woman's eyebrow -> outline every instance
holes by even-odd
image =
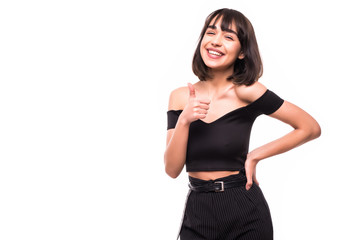
[[[238,33],[228,28],[222,28],[222,32],[223,31],[235,34],[236,36],[237,34]],[[218,28],[214,25],[209,25],[208,28],[213,29],[217,30],[216,29]]]

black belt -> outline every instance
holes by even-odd
[[[245,181],[242,179],[238,179],[240,180],[230,181],[220,181],[208,182],[205,184],[198,186],[193,186],[190,181],[190,183],[188,185],[191,190],[198,192],[222,192],[226,189],[243,186],[245,186],[246,180]]]

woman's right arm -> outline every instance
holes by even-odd
[[[189,83],[187,88],[180,88],[175,90],[170,94],[169,105],[168,110],[177,110],[183,108],[183,110],[179,117],[177,122],[175,128],[167,130],[166,149],[164,155],[165,171],[170,177],[175,178],[179,176],[185,164],[186,158],[186,154],[190,123],[196,120],[205,118],[208,110],[210,101],[206,100],[200,100],[196,98],[195,91],[194,87]],[[182,107],[187,98],[188,98],[186,105]]]

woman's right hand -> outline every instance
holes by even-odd
[[[179,120],[183,121],[184,123],[188,124],[199,119],[204,119],[206,116],[208,112],[210,101],[211,100],[202,99],[198,99],[196,96],[195,90],[192,84],[188,82],[189,96],[188,103],[187,103],[179,117]]]

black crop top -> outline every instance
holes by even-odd
[[[252,125],[257,117],[262,114],[268,115],[276,111],[283,104],[284,100],[270,90],[266,90],[264,94],[253,102],[243,107],[241,107],[227,113],[211,123],[207,123],[199,119],[191,123],[189,127],[189,132],[186,157],[186,172],[205,171],[236,171],[243,167],[247,156]],[[170,110],[167,112],[168,120],[168,124],[167,129],[175,128],[179,116],[183,110]]]

